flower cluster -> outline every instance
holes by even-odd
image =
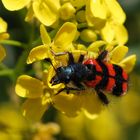
[[[16,107],[11,106],[11,104],[0,104],[0,114],[1,112],[0,121],[0,139],[6,140],[10,138],[10,139],[19,140],[27,139],[38,140],[44,139],[51,140],[55,138],[53,136],[59,133],[60,131],[60,126],[57,124],[52,122],[46,123],[38,123],[32,124],[27,121],[20,112],[20,111],[15,108]]]
[[[18,1],[14,0],[8,1],[10,0],[2,0],[2,1],[4,5],[7,9],[12,11],[21,9],[25,6],[28,10],[25,20],[29,21],[33,20],[34,17],[38,19],[42,24],[55,28],[60,26],[63,23],[68,21],[76,24],[79,30],[78,29],[78,34],[82,40],[86,42],[90,42],[90,43],[99,39],[100,38],[105,41],[109,43],[117,44],[122,45],[126,43],[128,39],[128,35],[126,30],[123,24],[124,24],[126,18],[125,14],[122,9],[118,2],[115,0],[107,1],[109,0],[86,0],[88,1],[82,0],[56,0],[52,2],[51,0],[43,0],[45,1],[39,0],[22,0]]]
[[[54,95],[65,85],[61,84],[54,86],[50,85],[50,81],[53,76],[55,72],[52,66],[50,66],[49,69],[44,68],[43,76],[42,80],[31,77],[27,75],[23,75],[18,78],[16,86],[16,92],[19,96],[28,98],[23,105],[23,114],[29,118],[33,118],[36,120],[38,120],[48,108],[49,104],[53,104],[56,108],[63,112],[68,116],[75,116],[82,110],[90,117],[95,117],[104,107],[96,95],[93,90],[88,90],[75,94],[71,94],[67,95],[65,91],[60,94]],[[118,46],[116,47],[107,45],[109,44],[102,41],[96,41],[87,47],[82,50],[76,49],[73,43],[74,38],[76,33],[76,27],[74,23],[66,22],[59,30],[56,34],[52,43],[48,34],[43,25],[41,25],[40,29],[43,45],[37,46],[31,50],[27,60],[28,64],[32,63],[36,61],[43,60],[47,58],[51,58],[53,63],[55,67],[59,67],[61,65],[67,65],[68,56],[67,55],[55,57],[51,51],[51,49],[57,52],[62,52],[68,50],[72,52],[74,56],[75,60],[78,60],[80,54],[84,54],[88,56],[85,57],[92,57],[94,58],[98,56],[99,49],[103,44],[110,53],[109,62],[117,64],[121,66],[129,73],[132,69],[135,63],[135,55],[129,56],[123,59],[129,49],[125,46]],[[88,50],[88,55],[87,53]]]
[[[67,52],[72,52],[76,62],[81,54],[85,55],[86,58],[97,58],[100,52],[105,49],[109,52],[108,61],[110,63],[120,65],[128,74],[133,68],[136,60],[136,56],[132,55],[124,58],[128,51],[128,47],[124,45],[128,39],[128,34],[124,24],[126,17],[124,12],[119,4],[116,0],[71,0],[57,0],[53,1],[49,0],[17,0],[19,1],[13,0],[2,0],[3,4],[7,9],[12,11],[21,9],[24,7],[26,7],[28,11],[25,20],[34,22],[34,17],[43,24],[40,25],[40,33],[43,44],[35,47],[31,50],[28,56],[27,60],[27,64],[35,63],[36,61],[40,61],[44,64],[41,66],[42,70],[42,75],[41,79],[32,77],[28,75],[22,75],[18,77],[15,89],[17,94],[22,97],[27,98],[23,104],[22,108],[24,116],[30,119],[35,121],[39,120],[47,109],[52,105],[59,110],[64,113],[68,116],[72,117],[76,116],[79,112],[83,111],[88,117],[94,118],[101,112],[104,107],[96,95],[95,91],[92,89],[87,89],[84,91],[77,92],[72,94],[67,94],[64,90],[62,93],[55,95],[59,90],[64,87],[64,84],[60,84],[53,86],[50,83],[51,78],[54,76],[55,72],[53,67],[49,65],[44,59],[50,58],[54,67],[58,67],[62,65],[67,65],[68,56],[66,55],[55,57],[54,53]]]

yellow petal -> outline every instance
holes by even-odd
[[[68,47],[67,46],[71,44],[75,37],[77,29],[76,30],[76,25],[72,23],[68,22],[67,22],[65,23],[64,23],[57,33],[54,39],[54,45],[58,48],[56,48],[55,47],[55,51],[57,51],[56,49],[60,50],[66,50],[64,49]]]
[[[118,46],[114,48],[112,52],[110,52],[110,57],[111,61],[116,62],[114,63],[118,63],[124,58],[128,51],[128,47],[124,46]]]
[[[48,108],[48,103],[44,104],[42,104],[42,99],[40,98],[36,98],[38,99],[28,99],[23,103],[22,108],[23,114],[26,118],[32,122],[35,122],[40,121],[40,120],[44,113]]]
[[[106,19],[108,14],[108,8],[106,6],[105,2],[101,0],[88,0],[87,5],[89,4],[89,9],[92,15],[95,17],[103,19]]]
[[[140,122],[140,112],[138,111],[140,108],[140,101],[139,103],[140,98],[138,93],[133,90],[132,91],[130,90],[128,94],[126,95],[128,96],[123,97],[123,100],[121,100],[119,114],[121,114],[120,118],[121,117],[123,121],[123,122],[130,126],[131,125],[138,124],[136,123]],[[139,78],[138,74],[137,77]],[[135,82],[137,81],[132,81]]]
[[[102,38],[109,43],[110,43],[114,40],[115,36],[115,32],[113,26],[112,28],[112,23],[111,22],[107,22],[103,29],[101,31]]]
[[[70,94],[69,95],[64,92],[61,92],[61,93],[55,96],[54,96],[52,100],[53,100],[54,106],[56,108],[65,114],[70,117],[74,117],[77,116],[80,110],[81,106],[81,101],[78,95]]]
[[[7,33],[0,33],[0,41],[3,40],[8,39],[9,38],[9,34]]]
[[[3,33],[7,31],[7,24],[0,16],[0,33]]]
[[[121,139],[123,134],[121,125],[118,121],[115,115],[108,109],[108,110],[103,111],[97,118],[93,120],[89,120],[89,119],[87,120],[89,125],[88,124],[88,129],[87,129],[91,138],[98,140],[119,140]],[[100,131],[100,134],[97,133]],[[109,119],[106,119],[107,118]]]
[[[43,93],[43,83],[39,80],[34,78],[27,75],[23,75],[19,77],[18,77],[15,88],[16,94],[22,97],[35,98],[36,98],[40,97]]]
[[[60,90],[58,89],[64,88],[64,84],[59,84],[52,86],[50,83],[50,82],[52,78],[55,74],[55,71],[53,67],[50,67],[46,76],[47,80],[46,83],[47,81],[46,85],[48,85],[51,89],[55,89]]]
[[[50,45],[51,41],[51,39],[43,24],[41,24],[40,27],[40,31],[41,37],[43,44],[48,45]]]
[[[87,49],[89,51],[91,51],[97,53],[99,52],[100,48],[104,47],[106,44],[106,42],[102,40],[97,40],[99,41],[96,41],[91,44],[90,45]]]
[[[88,110],[83,109],[84,113],[85,114],[87,118],[92,119],[92,120],[97,118],[99,115],[100,114],[92,114],[87,111]]]
[[[0,45],[0,62],[3,60],[6,55],[6,52],[4,48]]]
[[[125,26],[120,24],[116,24],[112,27],[114,28],[116,40],[119,45],[121,45],[125,44],[128,40],[128,33],[125,27],[123,27]]]
[[[95,115],[98,115],[103,109],[103,105],[101,101],[100,102],[99,98],[93,89],[89,89],[85,91],[82,91],[80,99],[81,99],[82,104],[82,108],[88,112],[89,114],[97,116]]]
[[[34,48],[31,50],[27,59],[27,64],[33,63],[33,62],[45,59],[46,58],[48,58],[48,51],[49,47],[45,45],[42,45],[38,46]]]
[[[123,67],[124,70],[128,73],[130,73],[134,67],[136,60],[136,55],[131,55],[127,57],[120,62],[119,65]]]
[[[72,19],[70,18],[74,17],[74,12],[75,14],[76,10],[70,2],[66,2],[68,3],[64,3],[59,10],[59,15],[61,19],[65,20]]]
[[[45,1],[40,0],[36,0],[34,1],[33,2],[33,8],[35,15],[40,21],[42,23],[47,26],[50,26],[51,25],[57,20],[58,16],[58,9],[60,8],[60,4],[59,0],[52,0],[54,1],[50,0],[43,0]]]
[[[118,0],[105,0],[105,2],[107,5],[110,11],[111,15],[111,16],[116,23],[118,23],[123,24],[126,18],[126,16],[123,10],[117,1]]]
[[[33,21],[34,15],[32,4],[28,9],[28,11],[25,18],[25,21],[29,22]]]
[[[17,10],[21,9],[27,5],[31,0],[2,0],[3,5],[4,3],[5,8],[6,8],[11,11]]]
[[[69,2],[71,2],[73,6],[79,8],[84,6],[86,2],[85,0],[72,0]]]
[[[0,115],[1,113],[0,117],[1,125],[1,130],[0,132],[5,132],[8,128],[8,134],[5,134],[9,136],[10,136],[12,131],[13,131],[15,135],[21,131],[25,130],[29,128],[29,125],[25,119],[22,115],[20,111],[18,110],[17,109],[12,103],[3,103],[5,104],[1,104],[0,109]],[[4,140],[8,140],[8,136],[7,139],[2,139]],[[11,136],[10,140],[12,138]],[[17,140],[19,139],[14,139]],[[1,139],[1,135],[0,137]]]
[[[86,51],[87,49],[85,45],[81,44],[77,44],[76,49],[78,50],[82,50]]]
[[[100,8],[101,5],[102,8],[101,4],[102,5],[99,0],[98,1],[88,0],[86,4],[86,19],[89,26],[93,26],[98,29],[104,28],[102,27],[104,26],[106,21],[107,11],[103,8],[106,12],[105,13],[100,10]],[[96,13],[94,15],[95,9],[98,9]],[[94,6],[94,2],[96,3],[95,6]],[[97,5],[100,5],[99,8]],[[93,6],[92,8],[92,4]],[[93,8],[94,7],[94,11]]]

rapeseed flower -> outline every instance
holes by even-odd
[[[116,117],[110,110],[106,109],[105,110],[101,112],[99,116],[93,120],[89,119],[83,114],[82,113],[78,116],[74,118],[70,118],[59,113],[56,120],[58,121],[61,127],[62,135],[66,138],[70,138],[78,140],[86,140],[87,138],[93,140],[91,139],[102,140],[123,140],[124,133],[122,125],[119,123]],[[99,133],[100,131],[100,135]]]
[[[5,48],[4,50],[3,46],[0,45],[0,62],[3,60],[6,55]]]
[[[102,110],[104,106],[97,97],[96,92],[92,89],[88,89],[85,91],[76,92],[68,94],[64,91],[56,96],[56,94],[60,89],[64,87],[64,84],[60,84],[53,86],[50,83],[51,78],[54,76],[55,72],[54,68],[51,66],[44,70],[44,74],[41,80],[32,77],[27,75],[22,75],[17,79],[16,88],[16,92],[19,96],[23,97],[28,98],[23,104],[23,114],[28,118],[36,120],[40,119],[43,114],[48,108],[51,104],[52,105],[59,110],[64,113],[68,116],[73,117],[79,114],[82,110],[87,116],[91,118],[95,118]],[[123,59],[129,49],[125,46],[118,46],[116,47],[108,45],[108,43],[104,41],[98,41],[93,43],[87,48],[83,46],[82,50],[77,50],[73,42],[76,35],[76,26],[72,23],[66,22],[60,29],[55,36],[52,42],[50,38],[44,27],[42,24],[40,29],[43,45],[33,48],[30,53],[27,60],[28,64],[41,60],[45,60],[47,58],[51,58],[54,67],[58,67],[62,65],[67,65],[68,55],[59,56],[55,56],[52,51],[53,50],[57,52],[72,51],[73,55],[76,62],[81,54],[84,54],[88,58],[90,57],[95,58],[97,57],[102,46],[105,45],[107,50],[109,51],[109,62],[124,66],[124,68],[127,72],[131,71],[135,63],[136,58],[135,54],[125,59]],[[118,53],[118,50],[121,50],[121,53]]]
[[[128,38],[127,30],[125,28],[123,24],[124,24],[126,17],[125,13],[124,12],[119,4],[116,0],[112,0],[110,1],[106,0],[100,1],[102,0],[98,0],[92,1],[94,0],[88,0],[86,3],[86,10],[85,12],[87,24],[90,26],[88,27],[92,27],[91,29],[96,33],[104,40],[109,43],[113,43],[121,45],[125,44],[127,42]]]
[[[27,124],[25,119],[17,109],[12,106],[10,105],[12,104],[0,104],[0,114],[1,112],[0,119],[0,139],[6,140],[11,139],[18,140],[22,140],[25,136],[28,131],[29,127],[28,122]]]
[[[27,7],[28,11],[27,15],[26,16],[26,20],[29,21],[34,17],[35,17],[42,23],[47,26],[49,26],[56,22],[58,18],[58,11],[60,7],[60,1],[58,0],[50,1],[52,0],[42,0],[44,1],[40,0],[2,0],[3,5],[4,3],[5,8],[11,11],[18,10],[23,9],[21,8]]]
[[[46,140],[44,139],[50,140],[54,140],[54,139],[53,135],[57,135],[60,131],[60,126],[58,124],[51,122],[50,122],[46,124],[40,123],[38,123],[34,125],[35,132],[32,138],[32,140],[44,140],[42,139]]]
[[[9,34],[7,32],[7,24],[0,16],[0,41],[4,40],[9,38]],[[6,52],[2,45],[0,43],[0,61],[2,61],[6,55]]]
[[[38,122],[33,124],[28,121],[23,116],[19,110],[15,107],[11,106],[11,104],[6,104],[0,104],[0,114],[1,112],[0,121],[0,139],[5,140],[11,139],[14,140],[33,139],[31,140],[41,140],[43,139],[52,140],[54,135],[58,134],[60,131],[60,126],[57,124],[52,122],[44,123]]]

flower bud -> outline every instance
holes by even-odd
[[[76,10],[75,9],[72,5],[71,3],[66,3],[62,5],[59,11],[59,14],[62,19],[65,20],[69,19],[73,17]]]
[[[80,37],[81,39],[86,42],[92,42],[97,40],[97,36],[95,32],[93,30],[89,29],[85,29],[81,32]]]
[[[86,21],[85,16],[85,11],[83,10],[81,10],[77,12],[76,17],[77,21],[81,22],[85,22]]]

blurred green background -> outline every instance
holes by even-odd
[[[61,133],[57,137],[58,139],[67,140],[120,140],[140,140],[140,69],[140,11],[140,0],[119,0],[121,5],[126,13],[127,18],[125,24],[129,34],[129,40],[126,45],[129,47],[129,51],[128,55],[132,54],[136,54],[137,58],[136,65],[133,71],[130,75],[130,88],[128,94],[119,101],[116,102],[114,101],[107,110],[100,115],[97,119],[93,120],[89,120],[85,118],[82,114],[78,117],[74,119],[68,118],[61,114],[57,114],[54,108],[49,109],[46,116],[44,114],[43,120],[44,122],[55,121],[60,125],[61,129]],[[26,9],[23,9],[19,11],[10,12],[5,9],[0,0],[0,15],[8,24],[8,32],[10,35],[10,39],[16,40],[27,43],[32,29],[29,23],[24,22],[24,20]],[[14,88],[14,84],[12,80],[6,76],[0,76],[0,104],[7,102],[12,102],[15,107],[18,103],[19,98],[15,95]],[[7,45],[8,46],[3,46],[6,48],[7,54],[6,58],[5,58],[4,62],[8,67],[13,68],[16,64],[17,59],[18,59],[22,52],[21,48],[12,47]],[[39,35],[38,29],[35,29],[35,36]],[[1,132],[1,126],[0,129]]]

